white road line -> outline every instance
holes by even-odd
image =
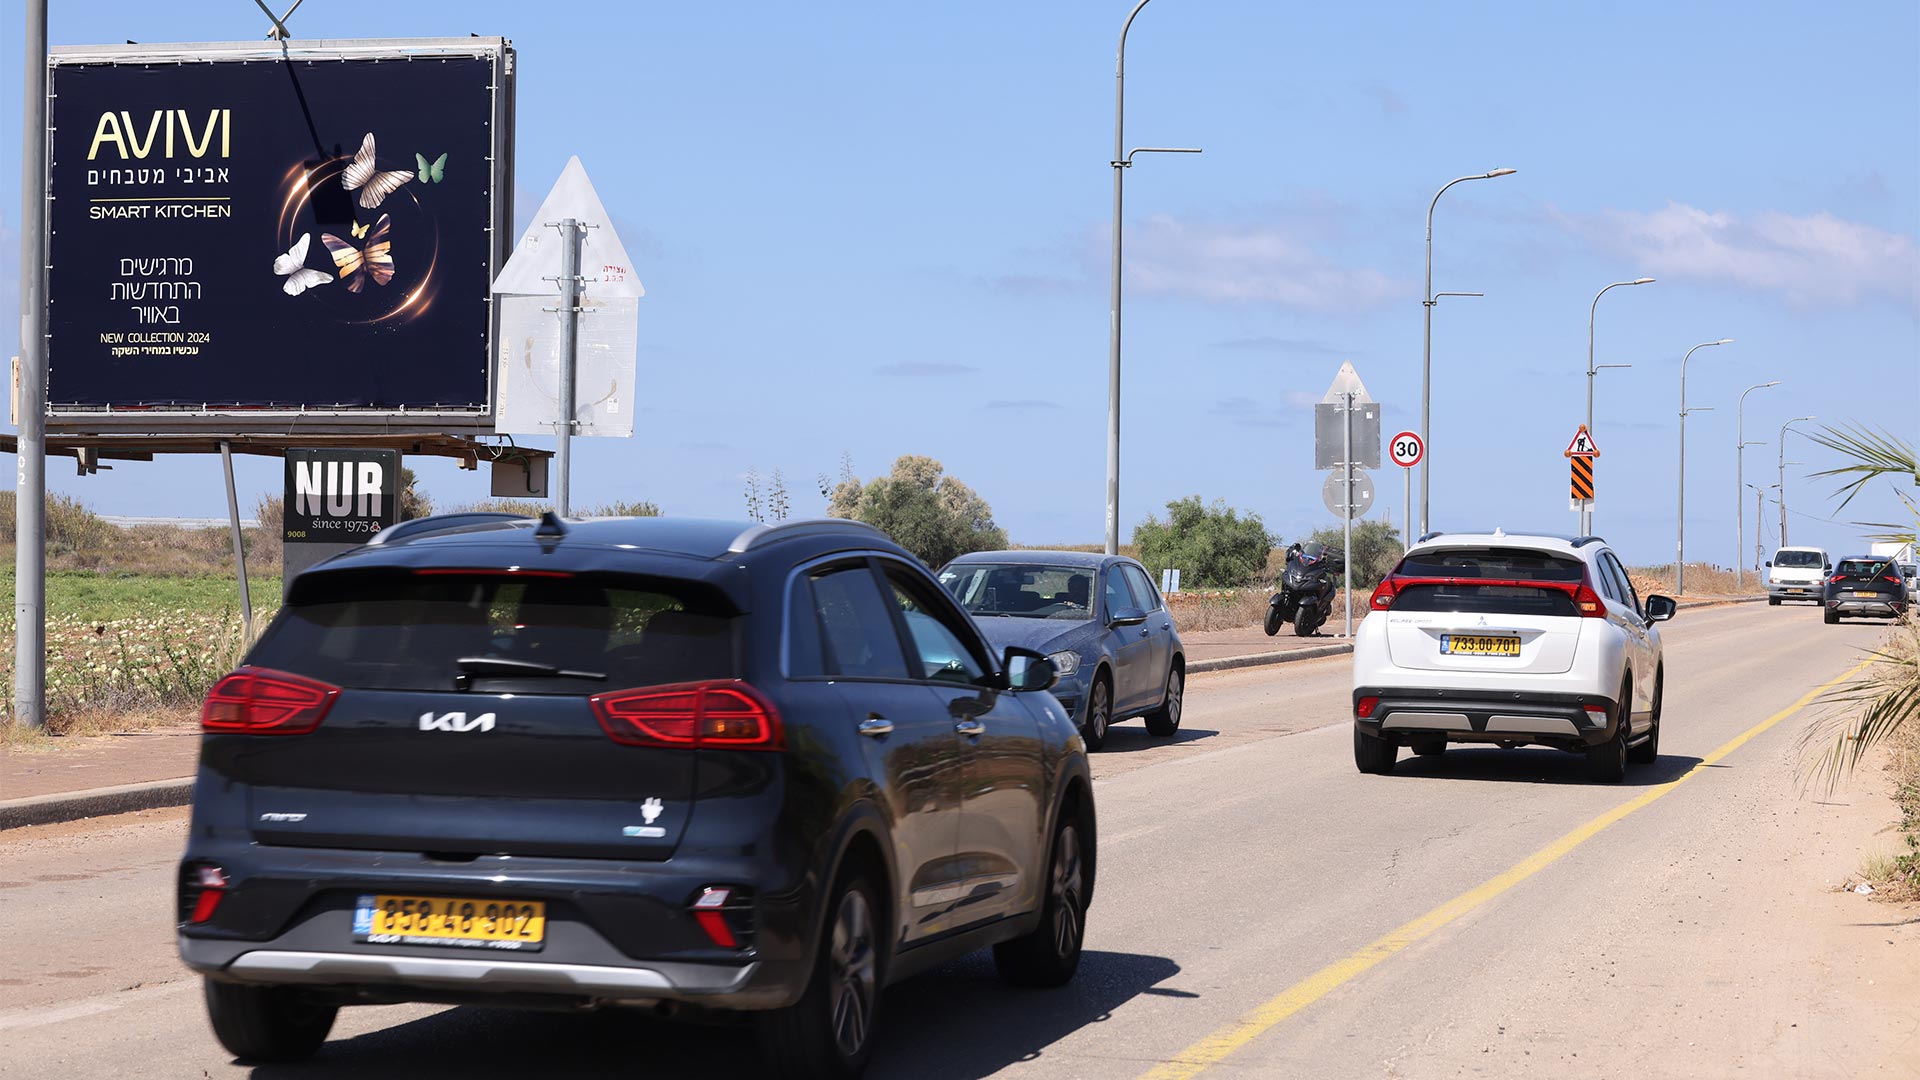
[[[74,1020],[166,997],[197,988],[200,982],[196,979],[182,979],[171,982],[121,991],[84,1000],[73,1004],[4,1011],[0,1011],[0,1031],[31,1029]]]

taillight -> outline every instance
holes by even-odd
[[[181,877],[181,911],[183,922],[199,924],[209,921],[217,910],[229,885],[228,879],[221,867],[205,864],[184,866]]]
[[[1583,582],[1574,591],[1573,598],[1582,617],[1595,617],[1604,618],[1606,614],[1605,606],[1600,596],[1587,584]]]
[[[1883,580],[1896,585],[1902,585],[1902,579],[1894,575],[1883,575],[1882,581]]]
[[[1360,719],[1370,719],[1380,700],[1377,696],[1363,696],[1355,703],[1355,716]]]
[[[1384,610],[1391,607],[1397,595],[1397,589],[1393,578],[1389,576],[1381,581],[1373,592],[1369,603],[1371,608],[1375,610]]]
[[[320,681],[269,669],[244,667],[217,682],[204,701],[201,723],[202,731],[274,735],[306,734],[316,729],[340,693],[340,688]]]
[[[601,725],[611,739],[624,745],[722,749],[783,750],[783,732],[776,708],[758,691],[742,680],[715,680],[632,689],[598,694],[589,699]]]

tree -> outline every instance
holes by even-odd
[[[1842,713],[1841,729],[1818,766],[1832,786],[1842,773],[1853,770],[1871,747],[1885,741],[1920,716],[1920,626],[1911,613],[1897,626],[1896,637],[1885,647],[1869,652],[1864,668],[1838,686],[1827,696],[1848,708]],[[1816,477],[1851,477],[1836,493],[1842,509],[1873,480],[1890,477],[1896,485],[1910,479],[1920,487],[1920,467],[1913,444],[1892,434],[1855,425],[1810,434],[1811,440],[1847,458],[1847,464],[1815,473]],[[1913,544],[1920,533],[1920,502],[1895,486],[1894,491],[1910,515],[1906,523],[1855,523],[1877,531],[1871,538]],[[1831,735],[1831,724],[1809,729]]]
[[[1404,552],[1397,529],[1389,523],[1377,521],[1357,521],[1353,524],[1352,537],[1351,565],[1355,590],[1371,591],[1392,570]],[[1309,542],[1320,542],[1333,551],[1339,552],[1346,541],[1340,526],[1328,526],[1317,530],[1308,538]]]
[[[1164,523],[1152,516],[1136,527],[1133,538],[1141,561],[1154,576],[1169,567],[1180,569],[1185,580],[1199,586],[1236,587],[1248,583],[1265,565],[1269,550],[1277,540],[1267,530],[1257,514],[1242,516],[1219,499],[1207,507],[1198,494],[1167,503],[1168,518]]]
[[[398,512],[398,520],[410,520],[433,515],[433,506],[430,495],[419,485],[417,476],[413,469],[403,466],[400,470],[400,484]]]
[[[863,484],[847,470],[845,478],[830,491],[829,515],[858,520],[877,527],[929,566],[936,567],[966,552],[1004,548],[1009,543],[1005,532],[994,523],[989,503],[957,478],[945,475],[941,463],[925,456],[905,455],[896,460],[890,474]]]

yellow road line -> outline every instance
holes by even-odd
[[[1655,787],[1567,833],[1504,872],[1403,925],[1348,956],[1319,969],[1244,1016],[1190,1046],[1143,1075],[1140,1080],[1190,1080],[1300,1010],[1406,948],[1426,938],[1539,872],[1621,819],[1650,804],[1805,707],[1823,693],[1864,669],[1871,661],[1863,662],[1718,747],[1680,777]]]

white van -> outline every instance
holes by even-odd
[[[1768,601],[1770,605],[1778,605],[1784,600],[1805,600],[1819,604],[1823,602],[1825,576],[1831,568],[1831,561],[1824,549],[1812,547],[1781,547],[1766,564]]]

